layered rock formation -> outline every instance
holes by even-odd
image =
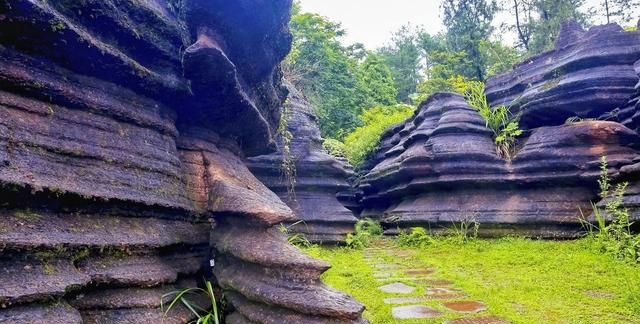
[[[639,139],[636,133],[617,123],[601,121],[584,122],[567,125],[537,128],[522,140],[521,148],[511,163],[497,156],[491,133],[478,113],[466,104],[463,97],[455,94],[436,94],[421,105],[413,118],[385,134],[385,145],[394,145],[384,153],[384,159],[362,181],[364,216],[378,218],[390,228],[396,227],[423,226],[435,229],[466,220],[479,222],[484,235],[501,235],[515,232],[547,237],[574,235],[579,226],[580,209],[587,216],[590,212],[590,201],[597,198],[597,178],[599,174],[599,160],[602,155],[608,156],[612,174],[619,167],[630,163],[637,155],[634,146]]]
[[[291,1],[164,1],[125,2],[108,0],[64,1],[19,0],[0,3],[0,260],[3,278],[0,282],[0,323],[143,323],[150,322],[185,323],[194,317],[187,309],[179,307],[163,319],[160,296],[181,287],[191,287],[210,272],[209,236],[216,247],[214,272],[219,285],[229,292],[234,313],[227,322],[268,323],[277,315],[321,321],[359,322],[363,307],[344,294],[326,288],[317,278],[329,265],[307,258],[286,244],[286,238],[273,232],[273,224],[293,219],[293,212],[247,171],[242,156],[264,153],[275,147],[273,137],[286,91],[280,84],[279,63],[289,50],[290,36],[286,29]],[[209,221],[213,217],[219,225],[211,235]]]
[[[521,114],[521,126],[528,129],[544,126],[562,125],[570,117],[596,118],[604,114],[610,114],[623,105],[634,93],[638,78],[634,70],[634,63],[640,59],[640,32],[626,32],[616,24],[596,26],[585,32],[576,22],[568,22],[562,25],[562,30],[553,50],[532,57],[514,67],[513,71],[492,78],[487,81],[486,96],[492,106],[503,104],[512,106],[512,112]]]
[[[292,231],[304,234],[306,238],[312,242],[334,243],[344,241],[347,234],[352,232],[356,219],[351,211],[346,208],[339,202],[337,197],[348,197],[350,186],[347,180],[355,175],[347,162],[330,156],[323,148],[317,119],[313,108],[299,91],[289,85],[290,93],[287,104],[287,127],[292,137],[288,146],[289,154],[286,158],[291,160],[295,167],[294,184],[283,174],[282,165],[285,158],[283,152],[285,148],[281,137],[277,153],[250,158],[248,164],[251,171],[283,200],[294,212],[298,219],[302,220],[291,227]]]
[[[435,229],[464,221],[480,222],[481,234],[494,235],[516,232],[532,236],[555,237],[571,237],[580,230],[579,217],[591,214],[591,201],[598,201],[597,181],[601,156],[608,156],[610,175],[618,181],[633,181],[625,200],[634,213],[638,205],[636,184],[639,143],[636,122],[638,80],[638,61],[640,57],[640,32],[624,32],[618,25],[597,26],[585,31],[575,23],[564,23],[554,49],[531,58],[515,67],[512,71],[487,80],[486,95],[492,106],[507,105],[520,120],[520,126],[526,131],[518,141],[517,151],[511,162],[497,156],[492,135],[481,118],[459,95],[437,94],[422,104],[413,118],[388,130],[382,137],[379,150],[368,161],[373,167],[361,183],[363,215],[380,218],[389,227],[427,226]]]

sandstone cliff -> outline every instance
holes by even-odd
[[[289,182],[282,170],[284,145],[281,138],[277,153],[250,158],[248,164],[251,171],[283,200],[293,210],[300,221],[290,229],[303,235],[312,242],[334,243],[344,241],[347,234],[352,232],[356,221],[355,215],[338,201],[337,195],[344,196],[350,189],[349,179],[354,176],[352,169],[346,161],[339,160],[329,155],[323,148],[317,119],[313,108],[300,92],[289,84],[290,94],[287,102],[288,106],[287,126],[292,138],[288,144],[289,157],[294,166],[294,183]]]
[[[465,103],[463,96],[451,94],[436,94],[421,105],[413,118],[388,130],[383,136],[378,150],[369,160],[371,169],[361,182],[363,215],[380,219],[392,230],[397,227],[422,226],[439,229],[461,221],[478,221],[481,225],[481,235],[500,235],[512,233],[548,237],[573,237],[581,230],[579,216],[591,213],[591,201],[598,201],[597,180],[601,155],[609,158],[609,174],[620,181],[633,180],[627,196],[627,205],[637,211],[637,168],[639,143],[636,122],[638,76],[636,63],[640,58],[640,32],[626,32],[616,25],[597,26],[585,31],[574,23],[565,23],[554,49],[519,64],[511,71],[488,80],[486,94],[492,106],[504,104],[511,107],[513,115],[518,116],[525,133],[520,137],[513,161],[506,161],[496,154],[493,138],[479,114]]]
[[[293,219],[293,212],[251,174],[243,163],[243,157],[270,152],[276,146],[273,137],[287,90],[282,87],[279,64],[289,50],[291,37],[287,30],[291,1],[172,1],[158,0],[126,2],[115,0],[60,1],[19,0],[0,3],[0,241],[2,278],[0,282],[0,323],[134,323],[161,322],[160,296],[179,287],[191,287],[213,270],[218,285],[226,291],[233,310],[227,322],[273,323],[273,316],[290,316],[303,322],[324,321],[359,322],[363,307],[349,297],[326,287],[317,278],[329,265],[304,257],[271,228],[277,223]],[[187,309],[176,309],[164,323],[185,323],[193,317]],[[218,224],[211,234],[210,221]]]

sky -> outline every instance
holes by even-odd
[[[414,26],[422,26],[430,33],[434,34],[444,29],[439,16],[439,7],[440,1],[434,0],[300,0],[303,11],[316,13],[341,23],[347,34],[342,41],[346,44],[352,44],[358,42],[363,43],[369,49],[374,49],[383,46],[391,37],[392,33],[408,23]],[[496,19],[504,21],[509,19],[510,12],[504,12]],[[588,6],[598,6],[603,0],[587,0]],[[508,34],[504,39],[508,43],[510,38]]]

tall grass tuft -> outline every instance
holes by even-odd
[[[622,206],[623,199],[628,183],[621,183],[612,187],[608,173],[608,162],[606,157],[602,157],[600,163],[601,172],[598,182],[600,189],[600,197],[605,203],[604,210],[592,202],[593,212],[595,223],[588,222],[582,214],[581,223],[587,230],[587,236],[593,240],[597,245],[600,251],[612,256],[616,259],[634,263],[640,263],[640,234],[634,234],[631,229],[633,224],[630,220],[628,210]]]
[[[189,288],[168,293],[162,296],[161,301],[161,308],[164,313],[164,317],[166,318],[170,312],[176,305],[179,301],[182,304],[193,313],[196,318],[188,324],[220,324],[220,318],[217,306],[216,298],[210,281],[206,281],[205,284],[206,289],[197,287],[195,288]],[[192,298],[197,296],[205,297],[210,305],[207,305],[206,309],[198,305]],[[173,297],[165,311],[164,299]]]
[[[472,82],[468,87],[465,96],[467,103],[472,107],[477,110],[486,123],[486,127],[493,132],[496,149],[497,154],[510,161],[515,154],[517,139],[524,132],[520,129],[518,118],[510,113],[510,107],[503,105],[491,108],[485,95],[485,84],[481,82]]]

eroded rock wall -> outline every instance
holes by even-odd
[[[511,112],[521,114],[521,126],[528,129],[544,126],[563,125],[568,118],[575,117],[586,119],[612,113],[616,108],[620,108],[634,93],[638,78],[633,65],[640,58],[640,32],[626,32],[616,24],[595,26],[586,31],[574,22],[567,22],[563,25],[554,49],[530,58],[514,67],[513,71],[491,78],[487,82],[486,94],[491,106],[503,104],[513,107]]]
[[[496,154],[493,135],[477,112],[467,105],[461,96],[450,94],[436,94],[421,105],[413,118],[388,130],[382,137],[379,150],[370,158],[371,170],[361,182],[363,215],[379,218],[391,229],[397,227],[422,226],[437,230],[462,221],[478,221],[483,235],[521,234],[546,237],[573,237],[581,230],[580,217],[589,217],[592,202],[598,201],[599,158],[606,155],[609,161],[608,172],[615,181],[632,181],[625,202],[635,216],[637,192],[638,133],[634,118],[637,109],[638,63],[640,56],[640,32],[624,32],[618,25],[596,26],[585,32],[577,24],[569,22],[564,24],[554,49],[531,58],[517,66],[511,71],[488,80],[486,94],[492,106],[507,105],[519,119],[525,133],[519,138],[514,158],[509,162]]]
[[[345,196],[350,189],[349,179],[355,176],[349,163],[331,156],[323,149],[317,118],[312,106],[297,89],[288,84],[290,94],[287,103],[288,114],[286,126],[292,137],[288,146],[289,158],[294,165],[293,183],[284,175],[283,166],[285,145],[280,137],[278,150],[272,154],[253,157],[248,160],[248,165],[251,171],[283,200],[294,212],[298,220],[289,230],[304,234],[306,238],[312,242],[332,243],[344,241],[347,234],[353,232],[356,219],[352,212],[339,203],[338,196]]]
[[[281,85],[279,64],[290,48],[290,36],[287,30],[291,1],[163,1],[124,2],[114,0],[60,1],[20,0],[0,2],[0,272],[0,323],[144,323],[149,322],[186,323],[194,317],[186,308],[179,307],[163,319],[160,296],[181,287],[192,287],[210,276],[212,261],[215,281],[232,296],[229,304],[236,310],[227,321],[269,323],[279,314],[312,320],[358,322],[363,308],[350,297],[323,286],[318,277],[329,265],[303,256],[272,229],[275,224],[293,219],[293,212],[251,174],[243,163],[244,156],[266,153],[276,147],[273,139],[286,91]],[[219,224],[211,234],[211,223]],[[258,243],[250,241],[263,236]]]
[[[360,185],[363,195],[363,215],[380,219],[390,228],[399,227],[422,226],[439,229],[461,221],[478,221],[484,235],[524,234],[547,237],[565,237],[574,235],[579,226],[580,209],[588,216],[591,208],[590,201],[597,200],[597,178],[599,174],[599,159],[603,154],[609,157],[611,172],[615,173],[619,167],[630,163],[638,155],[634,147],[639,139],[636,133],[618,123],[601,121],[592,121],[559,126],[544,127],[533,130],[521,143],[522,147],[512,161],[503,160],[496,152],[491,133],[478,113],[466,104],[462,96],[453,94],[436,94],[420,106],[416,114],[401,127],[395,127],[386,137],[395,139],[395,146],[387,150],[382,161],[365,176]]]

